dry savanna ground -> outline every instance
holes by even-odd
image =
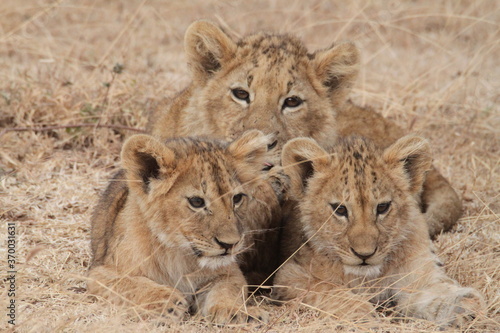
[[[464,285],[475,287],[487,297],[488,317],[478,319],[463,330],[494,331],[500,328],[500,202],[499,198],[500,168],[500,2],[493,0],[463,1],[448,0],[394,1],[307,1],[284,0],[262,1],[197,1],[1,0],[0,5],[0,237],[0,330],[13,328],[7,321],[8,290],[7,223],[16,225],[16,330],[20,332],[151,331],[177,331],[192,332],[209,330],[268,331],[364,331],[365,327],[318,316],[318,312],[292,303],[282,306],[262,303],[271,313],[271,324],[215,327],[196,317],[182,323],[145,321],[101,299],[87,296],[85,276],[90,260],[89,220],[91,211],[111,174],[119,167],[119,151],[124,139],[134,133],[130,128],[141,129],[145,127],[148,111],[164,98],[171,96],[188,84],[189,78],[183,51],[184,30],[195,19],[208,18],[239,36],[262,29],[297,34],[311,50],[324,47],[338,40],[353,40],[362,52],[362,70],[350,97],[358,104],[371,106],[409,131],[420,133],[432,142],[436,165],[460,193],[465,207],[463,217],[451,232],[441,235],[435,243],[448,274]],[[427,321],[397,319],[394,314],[384,313],[374,332],[433,332],[437,328]]]

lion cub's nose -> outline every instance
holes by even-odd
[[[359,253],[356,251],[351,247],[351,251],[358,257],[363,260],[366,260],[373,256],[377,250],[377,248],[370,253],[366,253],[366,252]]]
[[[224,239],[224,241],[219,240],[217,237],[213,239],[215,240],[215,242],[224,249],[226,250],[230,250],[234,248],[238,243],[240,239]]]

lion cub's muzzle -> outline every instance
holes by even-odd
[[[192,243],[192,246],[199,263],[202,268],[208,268],[215,269],[234,263],[236,259],[236,255],[244,251],[244,243],[242,235],[239,233],[231,233],[223,235],[216,235],[210,240],[206,239],[201,242],[198,241],[196,245]]]
[[[365,251],[360,253],[355,250],[355,249],[351,247],[350,249],[353,254],[357,257],[363,261],[358,265],[362,266],[366,266],[370,264],[366,261],[369,259],[374,256],[377,251],[378,247],[376,247],[373,251],[371,250]]]
[[[213,249],[212,256],[223,256],[234,255],[241,251],[243,240],[242,234],[236,230],[232,231],[225,230],[225,231],[220,230],[219,232],[213,235],[212,244]]]
[[[347,234],[349,243],[350,251],[353,255],[351,264],[364,266],[369,265],[379,264],[378,256],[379,248],[379,240],[380,232],[375,226],[358,223],[353,225],[348,231]]]
[[[195,256],[199,258],[212,258],[229,257],[242,252],[243,244],[244,243],[243,238],[238,232],[233,234],[220,235],[212,236],[212,239],[206,238],[188,238],[191,248]]]
[[[214,239],[215,243],[219,245],[224,251],[221,255],[222,256],[233,254],[235,248],[237,248],[237,247],[240,242],[241,238],[228,239],[224,241],[219,240],[216,236]]]

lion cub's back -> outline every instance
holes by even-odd
[[[111,179],[105,191],[101,196],[93,213],[91,219],[91,248],[93,255],[92,266],[97,266],[103,264],[106,256],[110,241],[115,233],[115,223],[126,202],[128,195],[128,187],[125,180],[125,170],[121,169]]]

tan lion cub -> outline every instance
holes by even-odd
[[[262,170],[271,138],[254,129],[245,133],[241,138],[229,144],[218,141],[183,138],[161,142],[152,136],[140,135],[131,137],[124,145],[121,156],[128,192],[123,208],[114,220],[94,219],[92,225],[92,238],[93,262],[89,273],[88,292],[107,298],[116,303],[129,304],[158,314],[182,317],[188,309],[197,311],[217,323],[244,322],[252,318],[267,322],[268,315],[265,311],[256,307],[247,307],[242,311],[246,293],[246,281],[236,261],[236,254],[247,250],[246,238],[249,226],[245,215],[258,187]],[[106,197],[110,193],[105,193],[99,205],[114,201]]]
[[[431,250],[431,242],[425,228],[425,218],[419,209],[418,202],[426,172],[431,168],[431,157],[428,142],[414,135],[401,138],[383,151],[367,140],[353,137],[341,141],[330,151],[325,151],[313,139],[301,138],[292,140],[283,147],[282,160],[284,170],[291,178],[291,192],[298,203],[297,218],[289,220],[284,230],[283,241],[284,256],[289,259],[275,277],[276,298],[284,300],[299,298],[303,302],[333,314],[342,319],[360,319],[374,314],[374,303],[389,301],[395,302],[397,311],[403,315],[434,321],[442,325],[460,325],[484,309],[484,300],[476,290],[459,286],[457,282],[446,276],[437,257]]]

